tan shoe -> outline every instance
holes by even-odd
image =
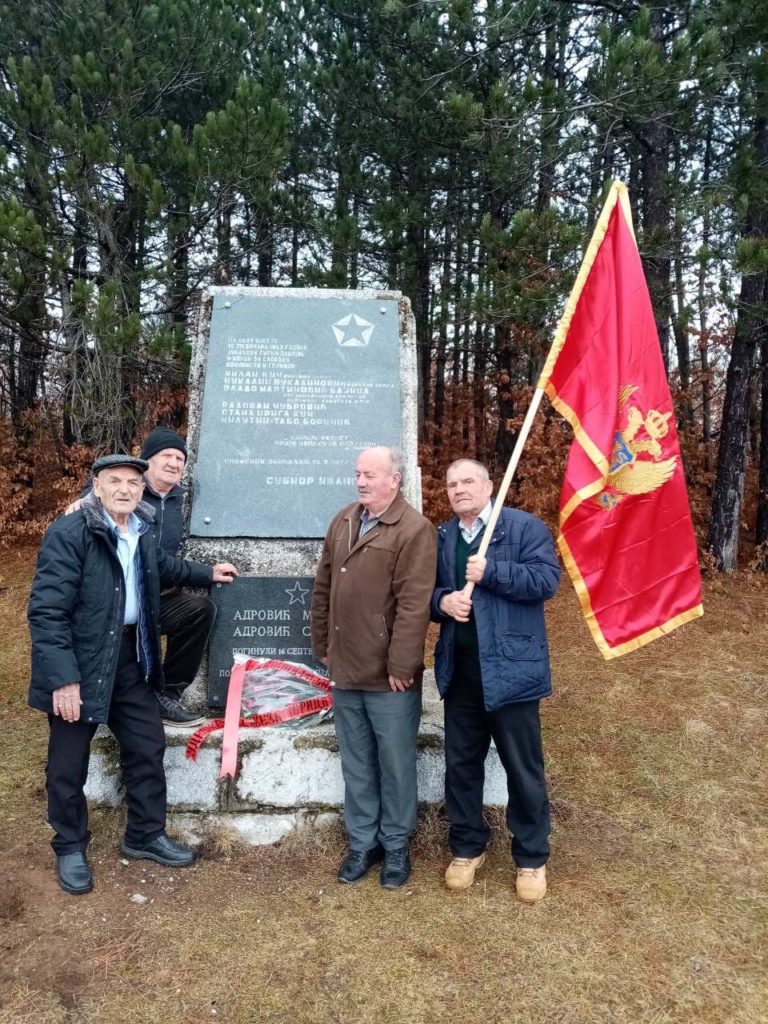
[[[521,867],[517,868],[516,887],[517,898],[522,902],[528,904],[534,904],[543,899],[547,890],[546,865],[537,868]]]
[[[445,886],[451,890],[462,890],[471,887],[474,881],[477,870],[485,863],[486,855],[485,852],[474,858],[464,858],[454,857],[447,869],[445,875]]]

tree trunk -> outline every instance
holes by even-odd
[[[39,385],[44,372],[46,354],[45,326],[46,322],[45,289],[45,270],[34,257],[29,257],[25,270],[27,284],[24,293],[15,310],[15,317],[19,331],[19,341],[17,363],[16,385],[11,395],[11,417],[18,439],[23,440],[27,433],[23,424],[23,414],[33,407],[38,397]]]
[[[496,378],[498,402],[498,421],[494,446],[494,459],[497,464],[506,465],[512,452],[511,424],[514,408],[511,390],[511,382],[513,374],[513,349],[512,326],[508,319],[500,314],[493,326],[495,355],[498,373]],[[495,233],[503,231],[505,218],[505,197],[497,190],[492,190],[489,197],[489,213],[491,225]],[[506,252],[500,251],[497,257],[498,277],[503,280],[508,272],[509,260]]]
[[[765,330],[762,320],[756,318],[751,308],[762,298],[764,274],[754,274],[743,277],[740,298],[740,307],[726,380],[726,391],[718,452],[718,466],[713,498],[708,541],[708,548],[715,557],[718,568],[722,571],[733,571],[737,564],[740,517],[746,468],[749,419],[750,380],[756,352]]]
[[[437,338],[433,416],[433,443],[445,440],[446,434],[444,429],[447,349],[448,338],[447,333],[450,314],[449,303],[449,293],[451,270],[451,260],[452,232],[449,224],[446,228],[444,239],[442,272],[440,290],[440,317]]]
[[[760,562],[760,570],[768,573],[768,376],[768,331],[764,330],[762,339],[761,382],[761,403],[760,426],[758,484],[756,533],[756,544],[763,547]],[[764,288],[763,303],[768,307],[768,275],[764,275]]]
[[[168,304],[171,324],[183,328],[187,322],[187,306],[189,295],[189,256],[192,240],[189,225],[189,200],[187,196],[181,196],[177,201],[168,229],[171,260],[171,275]]]
[[[643,224],[643,242],[645,271],[653,306],[658,335],[666,371],[669,372],[670,326],[670,224],[671,220],[667,177],[669,165],[670,135],[669,115],[662,109],[656,109],[648,120],[640,137],[642,174]],[[660,48],[664,46],[665,10],[655,6],[650,13],[650,38]]]
[[[689,429],[693,427],[694,420],[693,409],[690,392],[691,382],[690,344],[687,315],[683,265],[683,248],[682,229],[678,219],[676,220],[675,233],[675,256],[674,260],[676,300],[677,310],[672,322],[678,363],[678,370],[682,395],[680,406],[681,419]]]
[[[424,176],[421,168],[417,165],[411,175],[410,187],[413,205],[419,201],[419,211],[410,218],[406,230],[404,261],[404,291],[410,297],[415,320],[420,399],[419,406],[419,438],[425,440],[425,425],[428,420],[430,396],[430,381],[432,365],[432,345],[430,315],[430,280],[431,268],[428,248],[430,207],[429,199],[424,192]]]
[[[33,252],[21,252],[20,263],[23,270],[24,287],[18,300],[14,313],[14,319],[18,327],[18,351],[10,399],[11,417],[17,438],[22,442],[26,441],[28,433],[23,424],[23,414],[35,405],[44,371],[47,352],[46,335],[46,268],[44,262]],[[45,205],[42,189],[37,182],[27,179],[24,186],[25,203],[32,209],[41,208]]]
[[[334,203],[334,219],[332,235],[331,264],[331,286],[338,288],[348,288],[348,230],[350,195],[350,191],[348,183],[348,173],[344,163],[340,159],[337,169],[337,179]]]
[[[74,384],[84,378],[86,371],[83,355],[84,338],[81,311],[76,308],[73,299],[73,291],[76,281],[87,279],[87,221],[81,198],[77,197],[76,202],[69,279],[63,278],[61,284],[62,318],[62,328],[66,341],[67,357],[64,371],[62,432],[64,445],[71,446],[79,441],[79,429],[73,414],[72,396]]]
[[[705,449],[704,458],[705,469],[709,471],[711,459],[710,446],[712,434],[711,392],[712,388],[709,360],[709,354],[706,291],[708,264],[707,254],[709,250],[711,223],[709,201],[705,198],[702,219],[702,249],[704,254],[699,262],[698,275],[699,329],[699,356],[701,372],[702,406],[702,438]],[[702,171],[702,188],[706,197],[711,179],[713,136],[713,114],[710,108],[708,117],[703,166]]]
[[[235,206],[235,201],[231,195],[227,195],[223,200],[221,208],[218,213],[216,233],[217,255],[214,277],[216,285],[227,285],[232,283],[233,260],[232,253],[232,216]]]
[[[749,416],[750,380],[756,354],[762,346],[768,345],[768,326],[763,305],[768,287],[768,273],[763,269],[751,273],[748,268],[743,273],[736,327],[727,374],[716,478],[710,522],[708,547],[721,571],[732,571],[737,567],[739,532],[747,458]],[[745,230],[745,239],[765,241],[768,236],[768,205],[761,197],[762,181],[752,181]],[[757,89],[754,131],[755,167],[762,168],[768,166],[768,116],[765,111],[768,97],[764,88]]]
[[[256,214],[257,279],[260,287],[270,287],[273,283],[274,261],[274,225],[272,220],[264,209]]]

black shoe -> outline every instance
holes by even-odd
[[[121,850],[125,857],[135,859],[148,859],[169,867],[183,867],[191,865],[197,858],[195,851],[169,838],[165,833],[162,833],[145,846],[139,848],[129,847],[124,840],[121,844]]]
[[[185,709],[178,700],[166,693],[158,692],[156,696],[161,710],[161,718],[167,726],[181,728],[202,725],[206,720],[203,716]]]
[[[357,882],[365,876],[373,865],[381,861],[384,851],[378,846],[370,850],[363,851],[349,850],[339,869],[337,876],[339,882],[348,883]]]
[[[383,888],[394,889],[402,887],[407,881],[411,872],[411,864],[408,846],[385,851],[385,857],[380,876],[380,882]]]
[[[82,850],[57,856],[57,876],[60,887],[67,893],[76,895],[89,893],[93,888],[93,877],[85,854]]]

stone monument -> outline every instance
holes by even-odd
[[[417,463],[417,380],[414,324],[408,300],[392,292],[222,287],[209,289],[203,300],[199,331],[191,365],[188,446],[188,556],[204,562],[233,561],[242,575],[237,582],[211,590],[219,610],[210,648],[206,697],[209,707],[221,708],[226,701],[227,681],[235,652],[257,658],[282,658],[321,669],[312,656],[309,641],[309,600],[321,542],[332,516],[355,497],[354,462],[359,449],[378,444],[400,446],[404,456],[404,492],[420,508],[420,481]]]

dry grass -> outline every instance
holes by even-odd
[[[90,897],[75,900],[59,893],[53,882],[43,812],[44,723],[23,707],[28,655],[23,611],[32,557],[5,556],[0,604],[2,659],[0,806],[3,824],[0,858],[1,1024],[196,1024],[218,1020],[234,1024],[502,1024],[756,1024],[767,1021],[768,831],[766,824],[766,681],[763,671],[768,591],[747,577],[708,584],[705,619],[627,658],[606,664],[595,654],[568,587],[552,604],[550,620],[557,695],[545,704],[543,715],[555,819],[550,895],[542,905],[528,909],[514,901],[506,835],[496,820],[492,856],[476,887],[464,894],[446,894],[441,885],[446,825],[436,812],[426,816],[415,839],[415,875],[403,892],[383,892],[373,876],[354,887],[340,887],[332,877],[344,842],[338,829],[293,837],[279,848],[245,849],[219,833],[208,838],[206,859],[186,873],[119,863],[115,843],[121,824],[120,814],[94,814],[93,857],[98,887]],[[143,907],[129,901],[136,890],[151,898]]]

